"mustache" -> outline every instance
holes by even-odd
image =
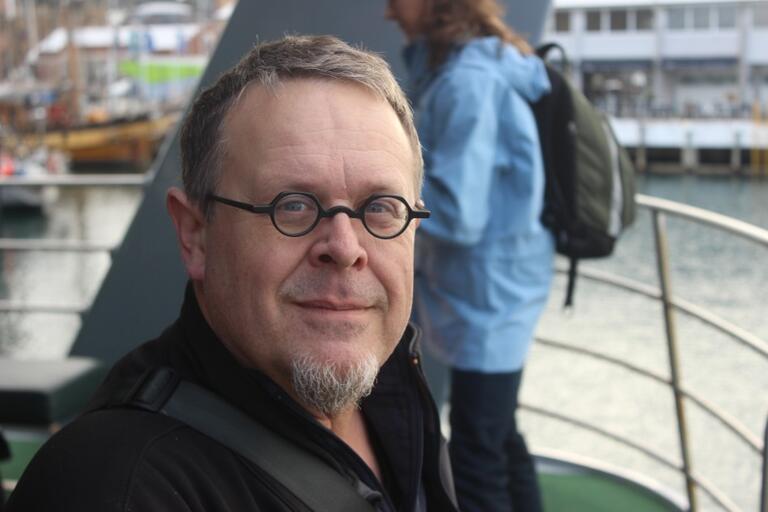
[[[282,298],[292,302],[303,302],[330,298],[338,301],[359,304],[364,304],[369,307],[386,306],[388,302],[387,294],[383,286],[376,280],[371,278],[351,277],[342,277],[329,273],[315,273],[300,276],[285,284],[279,294]]]

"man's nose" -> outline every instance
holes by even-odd
[[[360,243],[361,237],[372,236],[367,233],[360,219],[353,219],[343,212],[338,212],[331,217],[322,219],[315,229],[318,233],[319,237],[311,249],[310,256],[313,264],[322,265],[332,263],[342,267],[364,267],[367,263],[368,258],[366,249]]]

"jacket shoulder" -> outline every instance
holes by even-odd
[[[270,476],[221,444],[174,419],[163,415],[139,410],[117,408],[96,411],[83,416],[52,437],[36,456],[19,482],[9,501],[9,512],[28,512],[56,510],[62,512],[98,511],[103,512],[158,510],[166,512],[211,512],[308,510]]]
[[[123,511],[127,500],[136,470],[153,445],[173,432],[185,428],[180,423],[158,415],[137,410],[115,409],[93,412],[83,416],[68,425],[49,439],[37,453],[22,476],[9,500],[9,511],[57,510],[64,512],[79,510]]]

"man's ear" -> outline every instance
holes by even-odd
[[[166,198],[166,207],[176,230],[181,256],[191,280],[199,281],[203,279],[205,271],[205,233],[206,223],[202,212],[193,204],[182,190],[173,187],[168,190]]]
[[[416,202],[415,204],[416,208],[421,209],[425,209],[426,207],[425,203],[424,203],[423,199],[419,198]],[[418,218],[414,219],[413,222],[415,222],[415,230],[416,228],[417,230],[420,225],[422,219]]]

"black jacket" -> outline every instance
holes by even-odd
[[[53,436],[33,459],[7,503],[10,512],[162,511],[211,512],[306,511],[305,507],[283,487],[261,469],[225,447],[171,417],[121,406],[137,381],[149,368],[171,366],[181,377],[209,389],[266,426],[319,455],[335,470],[354,476],[382,496],[371,500],[379,511],[421,511],[425,500],[429,511],[456,511],[452,483],[435,406],[428,392],[418,361],[415,330],[409,326],[391,358],[383,365],[373,393],[361,403],[384,474],[384,484],[379,483],[365,463],[348,446],[308,414],[280,388],[260,372],[240,366],[219,341],[205,321],[189,286],[180,318],[158,338],[138,347],[116,364],[93,398],[88,412]]]

